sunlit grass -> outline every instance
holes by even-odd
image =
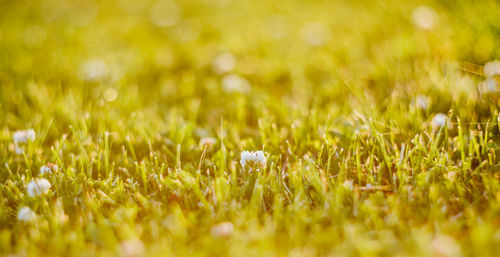
[[[495,1],[426,1],[419,4],[401,1],[172,1],[78,1],[50,0],[42,1],[2,1],[0,17],[0,254],[23,256],[334,256],[494,256],[500,242],[500,94],[500,5]]]

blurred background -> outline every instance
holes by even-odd
[[[205,126],[219,126],[221,117],[239,121],[242,127],[256,127],[259,118],[266,117],[279,125],[287,125],[315,110],[327,110],[331,117],[349,120],[354,110],[363,114],[402,120],[398,125],[403,129],[420,129],[430,113],[447,113],[456,104],[476,111],[461,113],[473,122],[492,115],[492,106],[498,105],[498,81],[494,76],[499,69],[500,49],[500,5],[498,1],[305,1],[173,0],[141,1],[137,0],[85,1],[48,0],[44,1],[4,1],[0,3],[0,127],[20,128],[53,122],[55,129],[64,129],[86,117],[104,122],[106,129],[90,125],[90,130],[96,132],[110,129],[137,132],[134,124],[143,124],[161,132],[168,119],[182,119]],[[421,119],[403,121],[413,107],[425,109]],[[490,77],[483,66],[489,63]]]

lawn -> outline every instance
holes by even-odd
[[[448,257],[471,256],[499,256],[500,233],[500,2],[494,0],[388,1],[264,0],[96,0],[0,0],[0,256],[429,256]]]

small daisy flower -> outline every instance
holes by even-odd
[[[82,63],[80,67],[80,76],[83,80],[88,81],[95,81],[105,77],[108,73],[108,67],[106,63],[102,60],[98,58],[93,58],[95,59],[89,59]]]
[[[448,118],[445,114],[441,113],[437,113],[433,118],[431,122],[431,124],[434,130],[437,130],[446,125]]]
[[[236,61],[235,57],[230,53],[224,53],[222,54],[221,54],[215,58],[212,64],[212,68],[215,73],[220,74],[221,74],[232,71],[235,67]]]
[[[20,155],[24,153],[24,148],[22,147],[20,147],[16,145],[15,148],[15,150],[16,154]]]
[[[427,109],[429,106],[429,102],[430,102],[428,97],[424,95],[418,95],[415,100],[415,103],[416,107],[423,110],[427,110]]]
[[[144,244],[140,239],[135,238],[133,239],[125,240],[120,243],[121,248],[123,252],[124,256],[129,257],[143,256],[144,254],[145,249]]]
[[[217,237],[227,237],[231,235],[234,229],[234,227],[232,223],[230,222],[225,222],[215,225],[211,228],[211,232],[212,236]]]
[[[29,141],[34,141],[36,137],[35,131],[32,129],[27,129],[29,130],[24,130],[16,131],[13,135],[13,140],[16,145],[20,143],[26,143]]]
[[[33,180],[29,183],[28,184],[27,188],[28,194],[29,196],[33,197],[47,194],[51,186],[50,182],[46,179],[42,178],[41,179],[37,179]]]
[[[479,84],[479,89],[480,93],[484,94],[493,93],[498,91],[498,86],[499,82],[493,77],[489,77],[484,81]]]
[[[199,146],[202,148],[206,147],[210,147],[214,145],[216,143],[216,139],[211,137],[203,137],[205,138],[201,138],[199,142]]]
[[[48,174],[52,174],[52,172],[57,172],[58,170],[58,166],[52,163],[48,163],[40,168],[40,174],[43,175]]]
[[[494,60],[496,61],[491,61],[485,64],[483,68],[483,72],[486,77],[493,77],[499,75],[500,75],[500,61],[498,60]]]
[[[445,235],[437,235],[430,243],[430,249],[431,247],[433,253],[437,256],[462,256],[462,254],[460,246],[457,242],[456,240],[449,236]]]
[[[420,7],[415,8],[412,13],[412,20],[415,26],[421,29],[426,30],[432,30],[435,26],[437,22],[438,18],[438,16],[435,11],[431,8],[427,6],[418,6]]]
[[[354,188],[353,185],[353,181],[351,180],[345,180],[343,184],[344,188],[349,189],[351,192]]]
[[[244,78],[238,75],[234,74],[230,74],[223,77],[222,81],[222,85],[225,92],[230,93],[235,92],[242,93],[246,93],[250,91],[251,87],[249,82]]]
[[[251,151],[253,152],[248,151],[244,151],[241,153],[241,157],[240,164],[244,167],[248,167],[252,170],[255,169],[263,168],[265,166],[266,162],[266,158],[263,152],[261,151]]]
[[[36,215],[34,211],[33,211],[28,207],[21,207],[18,212],[17,218],[19,221],[28,222],[32,222],[36,219]]]

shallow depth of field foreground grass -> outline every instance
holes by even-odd
[[[25,256],[496,256],[500,245],[500,2],[496,1],[374,1],[164,0],[66,1],[0,0],[0,255]]]

